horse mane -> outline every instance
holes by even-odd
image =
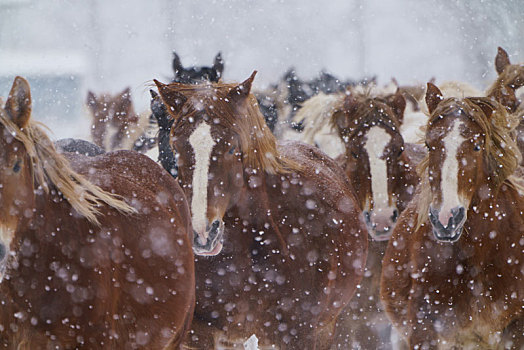
[[[378,97],[370,97],[369,93],[357,94],[352,93],[344,99],[344,104],[341,110],[346,112],[351,110],[351,113],[344,113],[344,117],[348,126],[344,128],[340,128],[337,124],[337,119],[340,113],[333,113],[330,121],[332,126],[338,129],[340,135],[345,142],[357,136],[360,131],[365,128],[376,125],[381,125],[400,134],[400,122],[391,108],[386,102],[384,98]],[[352,105],[348,105],[348,97],[356,100],[356,106]]]
[[[449,98],[441,101],[423,129],[425,134],[428,126],[439,119],[440,115],[453,108],[458,103],[471,120],[481,127],[485,136],[485,149],[484,153],[493,189],[497,192],[501,185],[505,184],[520,191],[524,189],[514,174],[520,164],[522,156],[516,142],[515,130],[519,123],[519,118],[515,115],[509,114],[504,106],[488,97],[471,97],[463,99]],[[421,189],[417,223],[417,230],[428,218],[429,207],[432,198],[429,183],[429,176],[427,171],[429,163],[429,153],[417,166],[417,171],[421,180],[420,185]],[[492,111],[491,115],[486,115],[482,107],[487,108]]]
[[[317,133],[321,131],[326,122],[328,123],[334,113],[342,108],[345,95],[340,93],[334,94],[329,94],[319,93],[304,102],[293,118],[293,121],[297,123],[301,122],[304,127],[302,141],[310,144],[314,144],[314,138]],[[335,130],[333,125],[331,123],[329,126],[331,130]]]
[[[54,186],[77,212],[93,224],[100,225],[97,217],[100,213],[99,208],[103,203],[125,214],[136,213],[135,209],[124,202],[120,196],[107,192],[90,182],[83,176],[75,172],[71,167],[68,160],[64,156],[57,152],[52,142],[43,129],[43,124],[31,120],[24,128],[20,128],[13,122],[0,110],[0,122],[18,141],[22,142],[31,160],[33,169],[32,171],[35,182],[43,188],[47,194]]]
[[[269,174],[283,174],[301,170],[303,168],[299,164],[279,153],[276,139],[267,126],[261,113],[255,96],[251,92],[242,107],[237,104],[231,102],[228,96],[232,89],[236,88],[238,84],[218,83],[206,83],[194,85],[188,85],[176,83],[172,83],[166,86],[188,98],[184,106],[186,118],[181,118],[174,114],[175,121],[174,128],[180,123],[187,123],[189,118],[204,110],[211,120],[218,119],[223,126],[232,130],[238,135],[242,152],[244,166],[253,169],[264,171]],[[170,113],[175,113],[169,107]]]

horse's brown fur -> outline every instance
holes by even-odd
[[[459,240],[451,244],[438,241],[432,231],[432,226],[428,218],[428,202],[439,196],[430,189],[427,163],[421,168],[423,177],[413,200],[401,215],[390,240],[383,263],[381,286],[381,297],[389,317],[405,339],[411,349],[460,349],[464,348],[499,349],[505,348],[520,349],[524,344],[522,331],[524,296],[524,285],[522,277],[524,258],[522,243],[524,232],[524,198],[519,191],[521,180],[511,177],[520,157],[512,141],[512,123],[504,108],[485,98],[467,98],[462,100],[448,99],[441,101],[435,100],[431,108],[433,112],[427,127],[427,136],[438,123],[442,129],[459,119],[466,126],[462,132],[467,134],[471,130],[479,130],[483,137],[465,141],[461,149],[461,157],[470,160],[477,159],[472,145],[482,144],[476,168],[471,170],[477,174],[475,181],[469,182],[466,176],[459,175],[458,184],[459,192],[466,186],[471,187],[466,220]],[[433,179],[439,174],[442,163],[432,164]],[[459,161],[459,174],[472,171],[465,168],[469,164]],[[430,156],[434,153],[434,161],[442,150],[436,148],[429,150]],[[435,133],[442,138],[445,134]]]
[[[213,189],[208,196],[208,211],[222,212],[225,225],[223,248],[219,255],[208,257],[196,257],[197,303],[193,325],[194,334],[189,338],[189,345],[200,349],[217,347],[220,338],[222,344],[242,347],[241,343],[254,334],[258,337],[261,348],[273,345],[281,349],[328,349],[332,341],[335,321],[342,308],[348,303],[362,277],[367,248],[366,230],[354,194],[342,171],[332,160],[311,146],[290,142],[278,144],[268,132],[250,94],[250,80],[238,85],[213,84],[199,87],[175,85],[159,86],[163,100],[172,110],[176,119],[172,132],[172,143],[180,157],[180,179],[189,198],[194,161],[187,140],[199,123],[208,122],[216,144],[211,155],[209,188]],[[249,153],[260,154],[255,157]]]
[[[190,325],[194,303],[194,264],[190,240],[191,226],[185,196],[174,180],[151,160],[135,152],[123,151],[92,157],[72,154],[58,155],[44,132],[30,120],[30,114],[22,113],[30,103],[29,85],[23,78],[17,78],[13,90],[24,97],[0,110],[0,198],[0,242],[9,254],[1,259],[0,308],[0,346],[9,349],[89,348],[94,349],[140,348],[177,349]]]
[[[149,113],[142,115],[138,115],[135,111],[131,97],[130,89],[126,88],[123,92],[112,95],[107,93],[97,95],[89,90],[88,94],[87,103],[92,116],[91,134],[92,140],[96,145],[107,151],[111,151],[121,149],[133,149],[135,141],[145,134],[148,126]]]
[[[340,160],[346,172],[348,178],[356,190],[361,210],[365,209],[366,203],[372,202],[370,171],[368,158],[364,148],[366,130],[375,125],[380,125],[392,135],[392,140],[386,152],[388,159],[387,163],[389,184],[388,188],[390,201],[395,202],[397,208],[401,212],[405,209],[414,192],[418,179],[413,162],[404,153],[397,155],[405,146],[399,129],[404,107],[402,103],[402,98],[397,95],[391,96],[387,99],[375,98],[365,94],[353,94],[346,97],[343,110],[333,113],[331,122],[338,131],[346,146],[346,153]],[[358,294],[343,311],[337,326],[337,334],[336,341],[338,346],[351,348],[376,349],[387,348],[387,337],[389,323],[379,299],[379,288],[381,269],[381,263],[387,243],[376,241],[369,235],[369,248],[365,274]]]

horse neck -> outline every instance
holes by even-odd
[[[516,96],[515,90],[507,85],[504,79],[499,76],[492,86],[488,89],[487,96],[488,97],[497,101],[503,105],[511,113],[515,112],[518,104],[518,100]]]

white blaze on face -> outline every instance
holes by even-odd
[[[211,152],[215,144],[216,144],[211,135],[211,127],[206,122],[201,122],[188,139],[193,149],[195,162],[192,181],[192,196],[191,203],[192,221],[193,229],[199,234],[203,235],[207,238],[206,226],[207,216],[207,200],[208,178]]]
[[[364,147],[368,155],[370,167],[371,183],[371,187],[374,205],[373,208],[373,213],[379,215],[383,213],[388,215],[388,217],[392,215],[392,207],[389,211],[388,189],[387,186],[387,167],[386,160],[381,158],[383,156],[385,148],[391,140],[391,135],[386,132],[382,127],[374,126],[367,132],[367,139]]]
[[[439,214],[439,221],[446,227],[451,216],[451,209],[463,205],[458,194],[458,179],[459,163],[457,157],[458,150],[460,146],[465,140],[460,133],[461,122],[454,121],[451,130],[443,139],[444,147],[444,160],[441,171],[441,187],[442,205]]]

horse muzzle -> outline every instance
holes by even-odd
[[[384,215],[380,216],[372,211],[371,213],[366,210],[363,211],[364,219],[369,233],[375,241],[383,241],[389,239],[395,226],[396,222],[398,218],[398,209],[394,208],[391,212],[391,215]]]
[[[429,213],[429,217],[432,227],[433,234],[437,240],[444,242],[456,242],[459,238],[462,232],[463,226],[466,220],[466,211],[464,207],[460,206],[453,208],[447,216],[443,216],[439,211],[430,206]],[[440,217],[447,218],[446,224],[441,221],[446,219]]]
[[[209,256],[213,256],[219,254],[222,249],[223,245],[223,241],[224,225],[223,221],[219,220],[215,220],[210,226],[206,224],[206,234],[199,234],[198,232],[194,232],[193,245],[193,250],[195,254],[200,255]]]

